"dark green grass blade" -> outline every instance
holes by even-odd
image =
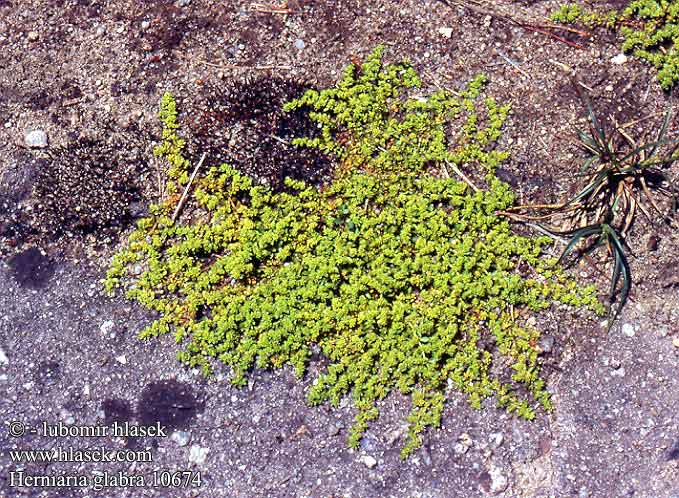
[[[652,151],[651,156],[659,146],[673,144],[679,144],[679,139],[674,139],[672,140],[662,140],[649,143],[637,147],[628,153],[620,159],[620,162],[623,163],[635,155],[648,149]],[[642,162],[638,164],[643,164]]]
[[[663,123],[659,131],[656,141],[657,142],[664,140],[666,134],[669,128],[670,121],[671,119],[672,107],[671,104],[664,117]],[[650,151],[649,155],[652,156],[654,155],[657,149],[655,147]]]
[[[623,286],[620,292],[620,300],[616,312],[612,318],[611,325],[617,318],[627,301],[631,287],[631,274],[627,260],[625,255],[623,246],[615,230],[609,228],[608,233],[608,237],[611,242],[615,258],[614,277],[612,284],[612,293],[610,298],[612,299],[619,278],[622,277]],[[615,278],[616,269],[619,274]]]
[[[615,293],[620,277],[622,266],[621,260],[618,254],[617,250],[613,249],[614,255],[614,262],[611,279],[611,284],[609,294],[609,304],[613,305],[612,304],[614,299]]]
[[[598,233],[602,233],[603,229],[602,225],[594,225],[578,229],[572,232],[572,236],[563,252],[562,253],[557,263],[560,264],[564,259],[573,249],[579,241],[590,236]]]
[[[585,172],[591,165],[594,161],[595,161],[600,158],[599,157],[598,155],[594,155],[589,158],[588,158],[580,169],[579,172],[581,174]]]
[[[602,155],[605,151],[602,150],[601,144],[597,143],[594,138],[578,128],[575,129],[580,141],[585,148],[589,151],[596,155]]]
[[[606,179],[609,171],[604,170],[597,174],[591,182],[582,190],[574,197],[564,204],[564,208],[569,206],[583,199],[592,192],[596,190]]]

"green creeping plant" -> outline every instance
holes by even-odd
[[[244,385],[249,369],[291,366],[300,378],[305,373],[313,347],[318,347],[329,363],[308,389],[309,404],[338,403],[349,395],[357,412],[348,442],[353,448],[378,414],[376,403],[395,389],[411,396],[410,429],[401,454],[405,458],[421,444],[421,433],[426,427],[439,425],[449,386],[464,392],[474,408],[494,394],[499,405],[524,418],[534,418],[536,406],[551,407],[539,367],[538,332],[514,318],[559,302],[602,310],[592,287],[580,288],[541,255],[550,238],[526,238],[513,233],[508,222],[494,213],[513,204],[512,190],[494,176],[495,167],[508,156],[494,147],[509,109],[481,96],[485,79],[479,76],[456,94],[440,91],[427,98],[410,96],[421,84],[408,62],[384,65],[380,46],[358,67],[350,65],[335,88],[309,92],[284,106],[288,110],[305,108],[321,128],[318,138],[299,137],[295,143],[334,154],[338,162],[335,178],[321,190],[288,178],[285,190],[277,193],[224,164],[213,166],[197,180],[191,202],[192,220],[170,219],[177,196],[153,208],[112,261],[105,283],[108,290],[123,287],[127,296],[161,315],[141,333],[143,338],[171,332],[183,346],[179,359],[208,373],[216,360],[231,366],[233,384]],[[170,162],[168,176],[174,193],[187,184],[189,168],[178,133],[174,100],[166,93],[160,105],[164,140],[155,152]],[[476,170],[486,177],[487,188],[472,191],[466,183],[436,174],[446,165]],[[507,375],[499,376],[491,354],[496,350],[506,358]],[[521,276],[515,271],[519,262],[533,269],[533,277]],[[445,128],[453,123],[458,131],[453,141],[446,137]]]
[[[621,48],[658,69],[658,79],[663,89],[670,90],[679,79],[679,3],[675,0],[636,0],[631,2],[623,9],[603,12],[587,10],[577,4],[571,3],[562,5],[550,18],[554,21],[571,24],[580,23],[590,27],[605,27],[619,32],[624,39]]]

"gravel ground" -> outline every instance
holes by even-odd
[[[679,346],[679,259],[679,236],[668,227],[639,223],[629,236],[635,287],[623,315],[611,330],[557,308],[538,317],[537,326],[544,332],[545,372],[556,408],[531,422],[520,421],[491,406],[475,412],[458,393],[451,393],[442,428],[425,434],[425,447],[405,463],[398,458],[409,401],[395,394],[386,399],[359,452],[344,445],[353,415],[351,406],[310,408],[304,402],[308,381],[297,381],[291,371],[254,372],[246,389],[231,388],[225,370],[208,379],[176,363],[177,346],[169,338],[141,343],[135,335],[153,318],[132,303],[103,296],[99,284],[110,257],[130,224],[163,192],[159,166],[150,153],[159,131],[155,116],[160,95],[167,89],[178,95],[194,158],[205,149],[216,155],[224,151],[243,167],[271,126],[298,127],[304,122],[280,122],[276,104],[309,88],[331,85],[354,56],[364,57],[377,43],[386,42],[390,61],[410,57],[430,89],[455,86],[481,70],[490,76],[489,93],[514,106],[503,140],[513,157],[500,172],[525,201],[555,200],[571,187],[568,176],[577,159],[572,130],[586,115],[566,73],[571,68],[590,89],[597,110],[623,123],[644,118],[631,131],[659,122],[670,98],[661,92],[650,69],[632,59],[622,62],[613,36],[602,32],[592,39],[562,33],[580,49],[494,16],[439,1],[291,0],[285,14],[248,1],[0,1],[0,422],[0,496],[355,497],[520,497],[679,498]],[[151,463],[16,463],[9,456],[10,449],[48,449],[57,447],[150,450]],[[38,427],[41,422],[68,427],[162,423],[167,437],[44,437],[38,434],[10,437],[18,422]],[[288,173],[321,182],[330,166],[324,158],[299,155],[283,169],[265,159],[286,153],[272,143],[249,173],[275,181]],[[110,486],[98,492],[77,488],[13,487],[10,477],[23,469],[28,474],[84,476]],[[491,7],[527,23],[540,24],[556,2],[496,2]],[[165,489],[151,486],[152,478],[180,470],[200,472],[201,487]],[[126,476],[145,476],[144,488],[120,481]],[[46,138],[46,147],[26,147],[26,135],[34,130],[35,146]],[[583,280],[594,278],[590,269],[582,267]]]

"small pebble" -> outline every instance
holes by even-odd
[[[508,485],[508,481],[507,477],[503,475],[501,467],[495,465],[491,465],[489,472],[491,479],[491,492],[496,493],[502,492],[506,489]]]
[[[9,361],[8,357],[7,357],[5,352],[1,349],[0,350],[0,365],[8,365]]]
[[[546,353],[550,353],[553,349],[555,341],[554,336],[547,334],[541,337],[538,343],[539,348]]]
[[[26,134],[25,138],[25,142],[28,147],[35,148],[44,148],[48,146],[48,139],[47,135],[45,131],[40,129],[35,129]]]
[[[180,7],[185,7],[191,4],[191,0],[178,0],[177,5]]]
[[[29,41],[34,42],[38,40],[39,36],[39,34],[35,31],[30,31],[29,33],[28,31],[27,37]]]
[[[468,451],[472,444],[472,440],[468,433],[463,433],[459,436],[457,444],[456,442],[453,449],[456,454],[464,454]]]
[[[119,355],[121,356],[116,356],[115,358],[120,364],[124,365],[127,363],[126,356],[124,355]]]
[[[496,448],[502,445],[504,438],[503,434],[500,432],[496,432],[498,433],[494,433],[490,434],[489,438],[489,442]]]
[[[360,460],[363,464],[369,468],[374,468],[377,464],[377,460],[373,457],[369,455],[365,455],[361,456]]]
[[[112,330],[114,326],[114,322],[110,320],[106,320],[108,321],[105,321],[101,324],[100,329],[101,333],[105,335],[112,331]]]
[[[622,325],[622,333],[628,337],[633,337],[635,334],[635,330],[633,325],[628,323],[626,323]]]
[[[438,33],[447,38],[451,38],[452,36],[453,29],[449,27],[441,27],[438,29]]]
[[[622,53],[615,56],[611,59],[611,62],[615,64],[623,64],[627,62],[629,58],[624,54]]]
[[[175,442],[178,446],[183,447],[187,445],[190,441],[191,437],[191,433],[184,431],[175,431],[170,435],[171,440]]]
[[[339,424],[334,424],[329,427],[328,432],[328,436],[333,437],[333,436],[337,436],[339,434],[343,427],[342,425],[338,423]]]
[[[144,29],[144,30],[149,28],[150,26],[150,21],[146,20],[143,20],[141,24],[141,28]]]
[[[674,338],[672,341],[673,346],[677,348],[679,348],[679,338]]]
[[[193,445],[190,449],[189,454],[189,462],[197,465],[201,465],[205,463],[208,454],[210,450],[205,447],[201,447],[197,445]]]
[[[295,48],[299,50],[303,50],[305,47],[305,42],[301,39],[297,39],[294,44]]]
[[[624,367],[620,367],[620,368],[613,370],[613,372],[611,372],[611,375],[616,377],[620,377],[620,378],[624,377],[626,372]]]

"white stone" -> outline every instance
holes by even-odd
[[[114,322],[110,320],[106,320],[108,321],[105,321],[101,324],[100,329],[101,333],[105,335],[109,333],[113,328],[114,326]]]
[[[503,491],[508,487],[508,482],[507,477],[502,474],[502,468],[494,465],[491,465],[489,472],[491,479],[491,492],[498,493]]]
[[[119,355],[121,356],[116,356],[115,358],[120,364],[124,365],[127,363],[126,356],[124,355]]]
[[[451,38],[452,36],[453,29],[449,27],[441,27],[438,29],[438,33],[447,38]]]
[[[9,360],[5,353],[1,348],[0,351],[0,365],[7,365],[9,362]]]
[[[197,465],[201,465],[205,463],[207,456],[209,452],[209,448],[203,447],[198,446],[200,445],[194,445],[190,447],[189,456],[189,462]]]
[[[48,139],[47,135],[45,131],[40,129],[35,129],[26,134],[25,138],[25,142],[28,147],[37,148],[44,148],[48,146]]]
[[[360,459],[361,463],[362,463],[369,468],[374,468],[377,464],[377,460],[373,457],[369,455],[362,455]]]
[[[625,54],[621,53],[611,58],[611,62],[615,64],[623,64],[627,62],[628,58]]]
[[[622,333],[628,337],[633,337],[635,334],[635,329],[633,325],[628,323],[626,323],[622,325]]]
[[[498,433],[494,433],[490,434],[489,438],[489,442],[495,446],[495,447],[499,447],[503,443],[504,439],[504,435],[500,432],[496,432]]]
[[[141,24],[141,28],[144,29],[144,30],[149,28],[150,26],[150,21],[146,20],[143,20]]]
[[[305,42],[301,39],[297,39],[294,44],[295,48],[299,50],[301,50],[305,48]]]

